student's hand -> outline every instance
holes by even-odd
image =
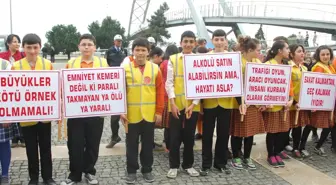
[[[195,104],[192,103],[188,108],[186,108],[185,112],[187,120],[188,119],[191,117],[193,110],[193,109],[195,105]]]
[[[267,108],[267,107],[263,105],[264,106],[260,106],[258,110],[258,111],[262,112],[266,110]]]
[[[156,114],[155,117],[155,124],[156,126],[160,126],[162,122],[162,115],[160,115]]]
[[[291,100],[287,102],[286,107],[288,110],[293,104],[293,100]]]
[[[127,124],[129,122],[127,118],[127,115],[125,114],[121,114],[123,115],[120,115],[121,120],[125,123],[123,124]]]
[[[174,118],[179,119],[180,112],[178,108],[175,103],[171,103],[171,110],[173,117],[176,117]]]
[[[300,110],[299,103],[295,104],[296,109],[299,111]]]
[[[239,106],[239,110],[241,115],[245,115],[247,110],[247,108],[246,104],[242,104]]]

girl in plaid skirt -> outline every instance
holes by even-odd
[[[305,125],[310,123],[310,119],[309,112],[305,110],[299,110],[298,104],[299,100],[302,72],[308,71],[307,67],[303,65],[305,55],[305,51],[302,45],[293,44],[289,47],[290,51],[290,65],[292,65],[292,74],[291,79],[293,84],[294,94],[294,102],[290,109],[289,116],[290,114],[290,128],[292,129],[293,145],[293,156],[297,158],[306,157],[310,155],[303,147],[300,143],[302,133],[302,129]],[[296,113],[299,111],[297,123],[296,123]],[[289,131],[287,134],[287,140],[289,144]]]
[[[305,127],[301,140],[301,144],[302,144],[304,148],[311,130],[314,128],[322,128],[322,132],[319,140],[314,149],[314,150],[317,154],[322,156],[326,156],[325,150],[322,147],[322,146],[326,140],[331,131],[331,128],[335,127],[334,126],[334,120],[330,120],[331,115],[331,111],[312,111],[311,114],[311,123]],[[311,72],[316,72],[330,74],[336,74],[336,73],[335,69],[328,63],[334,58],[333,53],[333,51],[327,46],[323,45],[318,48],[317,49],[314,55],[314,59],[317,61],[312,68]]]
[[[11,158],[11,148],[10,143],[11,139],[15,138],[16,137],[20,137],[19,130],[17,123],[13,123],[5,124],[0,123],[0,158],[1,168],[2,170],[0,184],[9,184],[9,169]]]
[[[266,138],[266,144],[268,153],[268,157],[267,162],[273,167],[284,167],[285,164],[280,156],[280,154],[283,148],[284,144],[285,137],[290,127],[289,116],[286,117],[286,121],[284,118],[285,113],[292,104],[293,102],[293,98],[294,92],[293,94],[292,83],[291,88],[289,96],[290,96],[290,100],[285,107],[283,106],[273,106],[265,111],[263,115],[264,120],[265,124],[265,129],[267,133]],[[275,41],[272,47],[269,51],[265,60],[267,64],[279,65],[280,64],[288,64],[288,62],[285,62],[284,59],[287,59],[289,55],[289,51],[288,44],[283,41]]]
[[[247,109],[243,120],[241,123],[241,113],[237,106],[233,111],[230,130],[231,130],[231,145],[233,157],[232,166],[237,169],[243,169],[243,164],[248,168],[252,170],[257,168],[256,167],[250,158],[250,156],[253,144],[253,139],[256,134],[264,133],[265,131],[264,123],[261,111],[265,109],[264,107],[258,107],[251,104]],[[245,73],[246,62],[252,62],[261,63],[257,58],[260,52],[261,46],[258,40],[248,37],[239,36],[238,39],[239,45],[239,49],[242,53],[242,71],[244,75]],[[243,163],[241,160],[239,155],[242,147],[242,142],[244,138],[244,146]]]

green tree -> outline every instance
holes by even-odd
[[[123,46],[127,47],[128,45],[128,38],[125,37],[125,28],[122,27],[119,21],[113,19],[109,16],[108,16],[104,19],[100,25],[99,21],[92,22],[88,27],[89,32],[96,38],[97,42],[97,48],[106,49],[110,48],[113,44],[114,39],[113,41],[115,35],[120,34],[123,38]]]
[[[297,44],[298,43],[298,39],[296,34],[292,34],[287,37],[288,41],[289,46],[290,45],[293,44]]]
[[[171,36],[167,29],[168,25],[167,24],[167,20],[164,14],[169,10],[168,4],[165,1],[159,8],[158,10],[154,12],[154,13],[149,20],[148,18],[147,20],[149,24],[148,28],[150,28],[141,36],[149,37],[151,37],[150,36],[154,38],[156,42],[163,42],[164,39],[163,38],[164,36],[168,40]]]
[[[68,56],[68,60],[70,57],[71,52],[74,52],[78,50],[78,44],[80,36],[80,34],[75,26],[71,24],[72,25],[66,25],[60,24],[62,25],[57,25],[52,27],[51,31],[46,32],[46,37],[51,47],[53,47],[55,51],[55,54],[59,54],[57,53],[62,52]]]
[[[260,26],[256,34],[255,33],[255,38],[261,41],[264,40],[265,40],[264,31],[263,33],[262,25],[260,25]]]
[[[231,38],[232,39],[228,40],[228,47],[231,52],[232,48],[236,46],[237,45],[236,41]]]

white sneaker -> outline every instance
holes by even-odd
[[[85,176],[84,176],[90,185],[97,185],[99,183],[95,176],[90,174],[85,174]]]
[[[183,170],[190,175],[192,177],[198,177],[199,176],[199,172],[194,169],[195,168],[191,168]]]
[[[173,178],[174,180],[177,176],[177,169],[170,169],[167,174],[168,179],[169,178]]]
[[[289,145],[288,145],[285,147],[286,151],[291,152],[293,151],[293,147]]]

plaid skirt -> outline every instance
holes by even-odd
[[[330,120],[331,116],[331,112],[329,111],[316,111],[311,113],[311,124],[309,124],[315,128],[330,128],[334,126],[334,121],[332,121]]]
[[[275,133],[288,132],[290,128],[290,119],[289,112],[287,112],[287,118],[288,119],[284,120],[284,110],[279,110],[281,111],[273,112],[264,112],[263,115],[264,120],[265,124],[265,131],[268,133]]]
[[[247,108],[246,115],[244,116],[244,120],[245,121],[241,122],[241,115],[238,109],[233,110],[232,113],[232,117],[231,121],[230,132],[232,136],[241,137],[246,137],[253,136],[257,134],[264,133],[265,131],[265,127],[263,118],[262,114],[258,109],[258,108],[254,106],[251,106]]]
[[[165,102],[164,110],[162,116],[162,124],[159,126],[155,126],[158,128],[169,128],[169,113],[168,106],[168,102]]]
[[[299,111],[299,113],[297,125],[295,125],[295,122],[296,110],[291,110],[290,112],[289,110],[290,122],[290,128],[304,127],[305,125],[309,125],[310,123],[310,115],[309,111],[303,110]]]
[[[8,127],[4,127],[3,124],[0,123],[0,142],[6,142],[12,140],[13,138],[20,137],[20,133],[19,130],[18,123],[11,123]]]

